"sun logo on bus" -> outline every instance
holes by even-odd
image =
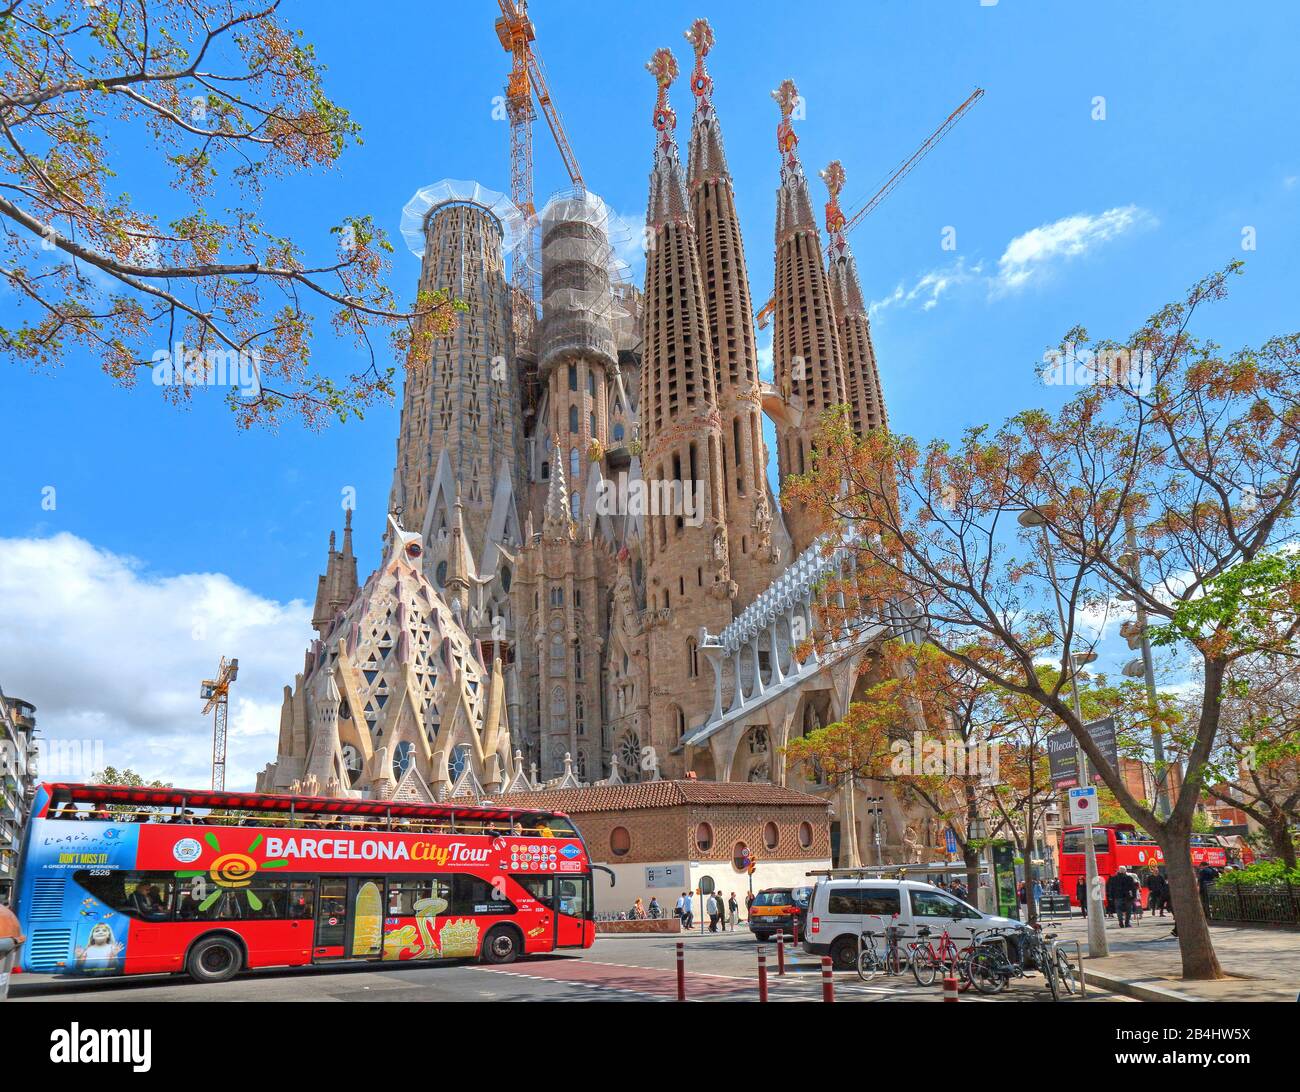
[[[218,855],[205,869],[175,872],[178,879],[209,877],[217,887],[199,903],[198,910],[202,912],[210,908],[221,896],[223,890],[239,890],[248,888],[258,868],[267,869],[284,868],[288,863],[287,859],[267,860],[259,864],[251,855],[263,841],[264,835],[257,834],[245,851],[223,852],[215,833],[207,832],[202,840]],[[244,890],[243,893],[253,911],[260,910],[264,907],[261,900],[252,890]]]

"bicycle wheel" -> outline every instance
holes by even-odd
[[[1009,984],[1009,976],[1001,969],[1001,961],[995,953],[988,951],[977,951],[971,958],[969,969],[971,982],[980,994],[996,994],[1006,989]]]
[[[1060,1000],[1060,989],[1057,979],[1055,961],[1045,951],[1042,955],[1042,965],[1041,970],[1054,1002]]]
[[[864,944],[859,950],[856,963],[856,970],[859,977],[862,981],[871,981],[880,973],[881,967],[879,958],[872,944]]]
[[[966,949],[959,953],[954,966],[954,974],[957,980],[959,992],[963,993],[968,991],[973,986],[972,973],[972,964],[976,953],[971,949]]]
[[[911,960],[913,975],[920,986],[932,986],[936,979],[938,967],[934,955],[928,947],[919,947],[913,950]]]
[[[1070,961],[1066,953],[1059,949],[1055,952],[1056,970],[1056,976],[1068,994],[1073,995],[1078,991],[1078,984],[1076,978],[1074,965]]]

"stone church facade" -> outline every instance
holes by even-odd
[[[258,779],[258,789],[435,798],[677,778],[804,785],[782,765],[767,722],[712,731],[721,704],[741,708],[735,696],[743,670],[762,675],[789,658],[790,640],[720,667],[701,648],[764,602],[820,530],[803,511],[782,511],[768,482],[762,414],[775,423],[780,481],[807,468],[820,412],[846,402],[859,431],[886,424],[881,385],[856,266],[842,234],[838,163],[827,170],[828,263],[793,128],[797,91],[788,80],[779,93],[774,382],[761,382],[745,249],[706,60],[713,34],[703,19],[692,26],[694,108],[683,165],[669,91],[679,71],[671,52],[658,50],[649,66],[657,84],[642,288],[625,283],[609,235],[610,213],[597,195],[577,190],[552,198],[531,226],[506,198],[472,183],[446,182],[421,190],[407,207],[402,230],[422,260],[421,289],[449,289],[467,308],[450,334],[434,337],[430,362],[405,376],[383,563],[359,586],[348,515],[341,551],[332,539],[312,618],[317,637],[284,701],[278,755]],[[840,713],[856,687],[838,682],[785,697],[783,739]],[[540,238],[541,313],[509,283],[506,260],[529,229]]]

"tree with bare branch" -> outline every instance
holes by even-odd
[[[279,0],[11,0],[0,9],[0,273],[20,318],[0,330],[0,346],[13,361],[42,370],[89,358],[116,382],[130,386],[147,373],[172,401],[187,401],[196,385],[223,385],[239,425],[274,424],[290,409],[310,426],[359,414],[378,397],[392,397],[394,372],[386,354],[410,367],[427,359],[432,339],[449,331],[460,306],[443,291],[421,291],[410,309],[400,308],[384,283],[392,246],[368,215],[359,214],[321,234],[323,247],[310,247],[276,232],[257,215],[267,188],[290,173],[330,168],[359,136],[357,123],[327,96],[313,48],[279,18]],[[361,363],[348,374],[335,378],[312,366],[313,307],[319,307]],[[178,197],[143,206],[130,191],[157,188],[161,178]]]

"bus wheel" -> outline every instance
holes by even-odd
[[[482,949],[482,958],[485,962],[493,964],[507,964],[512,962],[519,956],[521,949],[520,937],[516,930],[507,926],[498,926],[489,931],[483,942]]]
[[[213,983],[225,981],[232,977],[240,970],[242,963],[242,952],[238,944],[229,937],[221,936],[210,936],[201,940],[191,949],[187,962],[188,973],[197,983]]]

